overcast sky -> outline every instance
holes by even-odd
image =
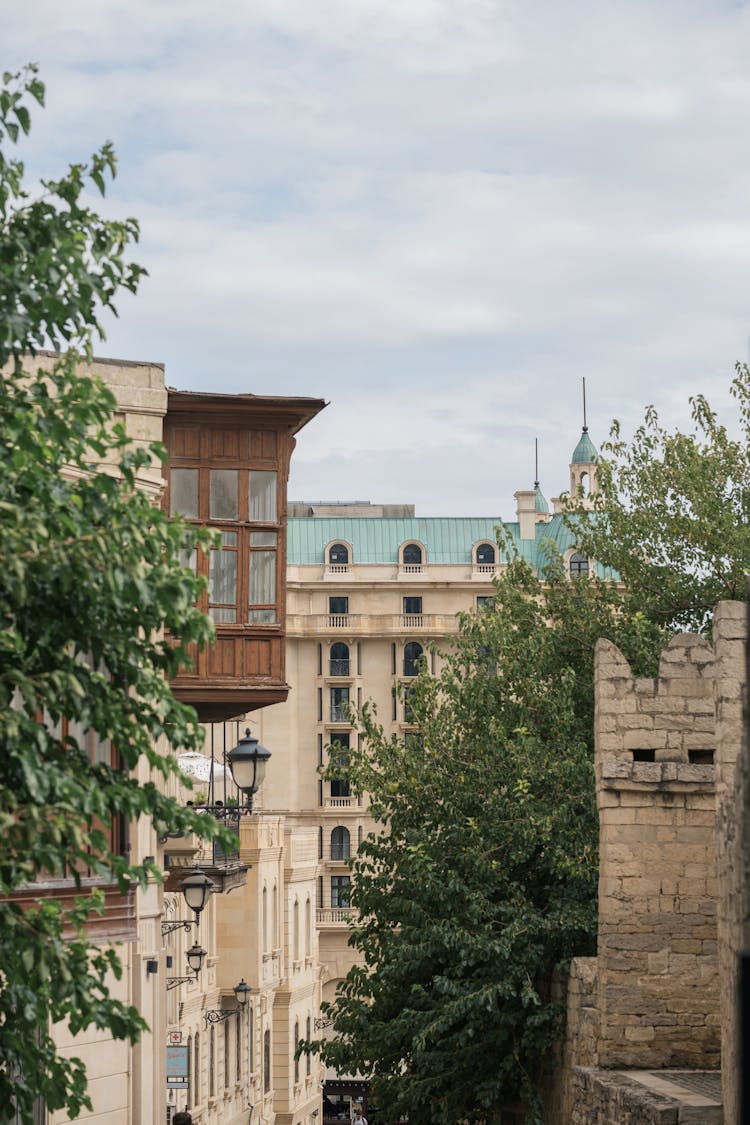
[[[513,515],[513,491],[534,484],[534,438],[539,438],[541,487],[549,498],[567,485],[567,465],[581,429],[581,377],[586,376],[590,435],[598,445],[615,416],[632,428],[652,401],[669,424],[686,424],[688,395],[701,391],[721,408],[736,360],[747,360],[750,323],[750,11],[746,4],[714,0],[236,0],[27,0],[3,12],[1,69],[39,61],[48,99],[22,151],[30,173],[54,175],[110,138],[119,154],[120,173],[106,203],[110,215],[135,215],[143,226],[137,258],[150,271],[136,300],[123,299],[100,354],[166,363],[168,384],[183,389],[314,396],[331,403],[299,436],[289,493],[295,499],[360,499],[416,503],[418,515]]]

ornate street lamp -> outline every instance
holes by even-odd
[[[208,1010],[204,1013],[204,1023],[207,1027],[209,1023],[213,1024],[222,1022],[231,1016],[239,1014],[247,1004],[249,996],[252,990],[243,977],[238,984],[234,986],[233,990],[237,1004],[237,1008],[217,1010],[216,1009]]]
[[[161,932],[163,937],[183,927],[189,933],[192,926],[198,926],[200,915],[206,904],[210,893],[215,888],[215,884],[202,872],[197,872],[182,881],[179,886],[187,905],[194,913],[195,918],[190,920],[180,920],[161,923]]]
[[[266,765],[271,756],[270,752],[259,743],[257,739],[252,736],[248,727],[244,737],[239,740],[238,745],[228,752],[227,758],[234,782],[245,795],[247,812],[252,812],[253,795],[260,787],[264,779]]]
[[[180,977],[167,978],[167,991],[186,983],[196,981],[199,974],[202,969],[204,961],[207,955],[207,951],[195,942],[186,955],[188,963],[188,967],[192,970],[192,974]]]

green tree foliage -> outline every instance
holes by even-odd
[[[407,1114],[411,1125],[444,1125],[492,1121],[502,1107],[521,1101],[533,1121],[539,1120],[539,1090],[565,1015],[551,991],[552,973],[574,955],[595,950],[598,829],[594,795],[592,749],[593,648],[599,636],[608,636],[621,646],[639,672],[651,666],[663,638],[643,617],[624,619],[615,589],[595,579],[568,580],[559,559],[551,556],[545,574],[538,578],[517,558],[495,584],[495,608],[463,617],[457,645],[435,678],[424,669],[409,688],[409,702],[418,733],[405,739],[387,738],[370,708],[360,716],[361,742],[345,759],[333,754],[331,775],[347,777],[356,792],[367,793],[379,831],[366,839],[353,860],[352,906],[359,912],[349,940],[360,956],[329,1007],[334,1034],[315,1046],[338,1071],[369,1074],[384,1120]]]
[[[43,103],[44,89],[33,67],[5,77],[0,95],[0,610],[4,621],[0,641],[0,961],[0,1120],[31,1121],[35,1097],[73,1117],[89,1104],[81,1061],[57,1053],[50,1027],[65,1020],[74,1034],[90,1026],[135,1041],[145,1025],[136,1010],[109,997],[108,982],[122,972],[114,949],[91,945],[85,927],[104,900],[96,884],[115,883],[123,895],[156,874],[153,865],[134,866],[110,844],[109,827],[148,816],[160,830],[216,833],[217,823],[182,808],[162,794],[161,778],[177,770],[176,758],[164,748],[199,748],[203,739],[193,711],[175,701],[166,682],[187,659],[188,645],[209,640],[211,624],[194,609],[196,582],[180,564],[180,551],[204,542],[204,536],[168,519],[137,486],[138,472],[158,451],[131,450],[122,426],[111,424],[116,400],[100,383],[77,374],[79,352],[90,354],[93,334],[103,335],[97,319],[123,286],[134,292],[143,269],[124,258],[128,243],[138,237],[137,223],[104,220],[84,203],[90,185],[102,192],[116,165],[107,144],[87,164],[73,165],[60,180],[44,182],[36,197],[25,190],[23,164],[7,156],[7,147],[30,129],[29,102]],[[67,915],[54,897],[33,898],[25,909],[12,897],[29,885],[72,880],[81,890]],[[37,370],[29,359],[40,346],[69,346],[49,370]]]
[[[628,609],[636,608],[656,622],[678,629],[704,631],[710,627],[713,606],[721,599],[746,599],[746,576],[750,568],[750,371],[746,365],[738,365],[731,389],[738,415],[727,429],[702,395],[690,399],[694,429],[690,434],[665,430],[654,407],[647,408],[644,420],[629,441],[623,439],[618,421],[613,423],[609,442],[603,444],[594,503],[597,517],[594,521],[579,509],[578,497],[570,498],[568,520],[584,552],[619,571],[625,585],[624,603]]]

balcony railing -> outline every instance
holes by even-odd
[[[454,614],[398,614],[348,614],[344,615],[318,614],[290,614],[287,619],[287,634],[294,636],[316,636],[332,630],[346,629],[354,636],[400,635],[407,629],[417,629],[424,635],[440,637],[458,633],[458,619]]]
[[[350,614],[328,614],[328,628],[346,628],[349,626]]]
[[[318,925],[346,925],[357,916],[357,912],[351,908],[334,908],[324,909],[318,908],[316,913]]]
[[[332,809],[343,809],[357,807],[358,801],[356,797],[352,796],[330,796],[325,799],[325,807]]]
[[[331,659],[330,661],[330,671],[329,673],[331,677],[350,677],[350,659]]]
[[[198,806],[195,811],[210,813],[220,821],[237,839],[237,848],[230,851],[223,849],[217,840],[203,842],[195,859],[195,863],[219,864],[239,857],[240,846],[239,842],[240,830],[240,808],[232,806],[213,805],[204,807]]]

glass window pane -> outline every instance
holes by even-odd
[[[250,557],[250,605],[274,603],[276,599],[276,551],[253,551]]]
[[[210,557],[209,582],[209,602],[215,604],[236,604],[237,574],[237,554],[233,551],[212,550]]]
[[[221,607],[209,607],[209,615],[215,623],[236,623],[237,619],[237,613],[235,608]]]
[[[194,573],[196,572],[197,562],[197,549],[190,550],[182,549],[179,553],[179,561],[181,566],[192,571]]]
[[[180,514],[189,518],[198,518],[199,514],[198,505],[198,469],[181,469],[173,468],[170,473],[170,515]]]
[[[211,469],[210,474],[210,519],[239,519],[238,496],[238,470],[221,470]]]
[[[253,531],[250,535],[250,543],[252,547],[269,546],[276,546],[278,537],[277,531]]]
[[[224,546],[237,547],[238,537],[237,532],[230,532],[224,531],[221,536],[221,541]]]
[[[274,608],[266,608],[264,609],[250,609],[248,617],[249,622],[255,624],[272,624],[276,623],[276,612]]]
[[[249,504],[250,508],[249,519],[253,522],[275,522],[277,518],[277,475],[276,471],[251,470],[250,477]]]

